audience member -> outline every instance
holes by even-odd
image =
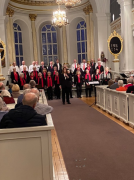
[[[133,79],[131,78],[130,77],[127,81],[127,85],[123,86],[126,87],[128,90],[128,87],[133,86]]]
[[[118,80],[121,78],[117,77],[115,79],[115,83],[110,86],[110,89],[115,89],[119,87],[118,84]]]
[[[108,84],[107,88],[108,88],[112,87],[110,86],[114,84],[113,80],[111,78],[108,82]]]
[[[127,89],[126,93],[133,93],[134,91],[134,78],[133,80],[133,86],[129,86]]]
[[[2,90],[1,94],[1,98],[2,97],[4,102],[7,104],[14,104],[15,102],[13,98],[13,96],[12,98],[8,90]]]
[[[30,83],[31,88],[35,88],[36,86],[36,82],[34,80],[30,80],[29,85]]]
[[[10,110],[2,119],[0,123],[0,127],[1,129],[6,128],[19,128],[23,127],[40,126],[47,125],[46,120],[47,119],[43,116],[38,114],[37,113],[34,109],[36,105],[38,99],[36,95],[33,93],[28,93],[24,95],[23,101],[23,105],[15,109]]]
[[[126,91],[128,89],[125,87],[123,87],[123,80],[119,80],[118,83],[119,88],[116,88],[116,91]]]
[[[0,94],[4,89],[5,91],[5,87],[3,83],[4,82],[0,82]]]
[[[12,94],[13,98],[18,98],[20,95],[20,88],[17,84],[13,84],[12,89]]]
[[[12,87],[14,85],[10,83],[8,87],[9,89],[8,90],[12,97]]]
[[[1,97],[0,98],[0,122],[1,120],[6,113],[8,113],[9,109],[7,108],[9,107],[3,106],[3,101]]]
[[[18,96],[17,104],[23,103],[22,102],[23,96],[25,91],[26,90],[31,88],[30,84],[25,84],[23,87],[24,92],[23,93],[23,94],[20,94],[19,98]]]

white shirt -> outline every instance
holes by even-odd
[[[61,69],[60,68],[59,63],[57,63],[57,70]]]
[[[83,70],[84,64],[85,64],[85,69],[87,66],[87,63],[83,63],[81,63],[81,67],[82,71],[86,71],[85,70],[84,68]]]
[[[37,71],[39,72],[40,65],[35,65]]]
[[[29,72],[30,74],[33,70],[33,67],[37,67],[35,66],[37,65],[33,66],[33,64],[29,66]]]
[[[75,69],[75,65],[77,69],[77,63],[73,63],[71,67],[72,73],[73,73]]]
[[[28,67],[25,65],[21,65],[20,68],[20,72],[24,71],[23,70],[23,67],[26,67],[26,71],[28,71]]]
[[[16,68],[16,72],[20,73],[20,70],[18,66],[10,66],[8,71],[8,75],[11,75],[11,72],[13,72],[13,68]]]

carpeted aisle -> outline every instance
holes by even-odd
[[[61,148],[66,166],[70,180],[134,180],[134,135],[117,124],[102,114],[87,105],[79,99],[71,99],[71,105],[62,105],[61,101],[57,100],[49,101],[49,105],[53,106],[54,110],[52,116],[58,137]]]

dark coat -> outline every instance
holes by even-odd
[[[47,68],[46,69],[48,68],[44,65],[42,69],[42,66],[40,66],[39,71],[40,72],[42,73],[43,72],[43,68]]]
[[[72,76],[68,75],[70,77],[65,79],[64,74],[61,74],[60,77],[60,83],[62,87],[63,88],[67,88],[65,87],[69,88],[70,86],[71,77]]]
[[[37,114],[35,110],[31,107],[26,105],[23,105],[15,109],[10,110],[6,115],[4,115],[0,123],[0,129],[9,128],[16,128],[25,127],[40,126],[47,125],[46,120],[46,116],[44,119],[44,116]]]
[[[130,86],[130,88],[129,86],[127,90],[126,93],[130,93],[134,91],[134,86]]]
[[[93,74],[95,73],[95,69],[96,63],[90,63],[92,75]]]
[[[18,72],[16,72],[18,75],[18,82],[14,82],[15,79],[14,72],[11,72],[11,77],[12,83],[17,84],[19,84],[19,76]]]
[[[76,88],[79,83],[78,82],[78,76],[76,74],[74,78],[74,83],[76,86]],[[80,75],[80,84],[82,87],[83,82],[82,75]]]
[[[30,72],[26,71],[26,79],[25,79],[27,84],[28,82],[29,84],[29,73]],[[24,74],[23,70],[22,73]],[[25,78],[25,76],[23,77]]]
[[[52,72],[50,73],[53,74],[54,70],[53,66],[51,69],[51,66],[48,66],[48,71]]]
[[[74,74],[75,77],[77,70],[77,68],[76,67],[73,74]],[[83,72],[81,68],[80,69],[81,75],[83,75]]]
[[[101,65],[100,70],[101,73],[104,72],[104,67],[102,66]],[[98,65],[96,68],[97,69],[99,69]]]

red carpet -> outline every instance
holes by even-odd
[[[62,105],[61,101],[57,100],[49,101],[49,105],[53,106],[54,108],[52,116],[58,137],[61,148],[66,166],[70,180],[134,180],[134,135],[117,124],[102,114],[87,105],[79,99],[71,99],[71,105]]]

